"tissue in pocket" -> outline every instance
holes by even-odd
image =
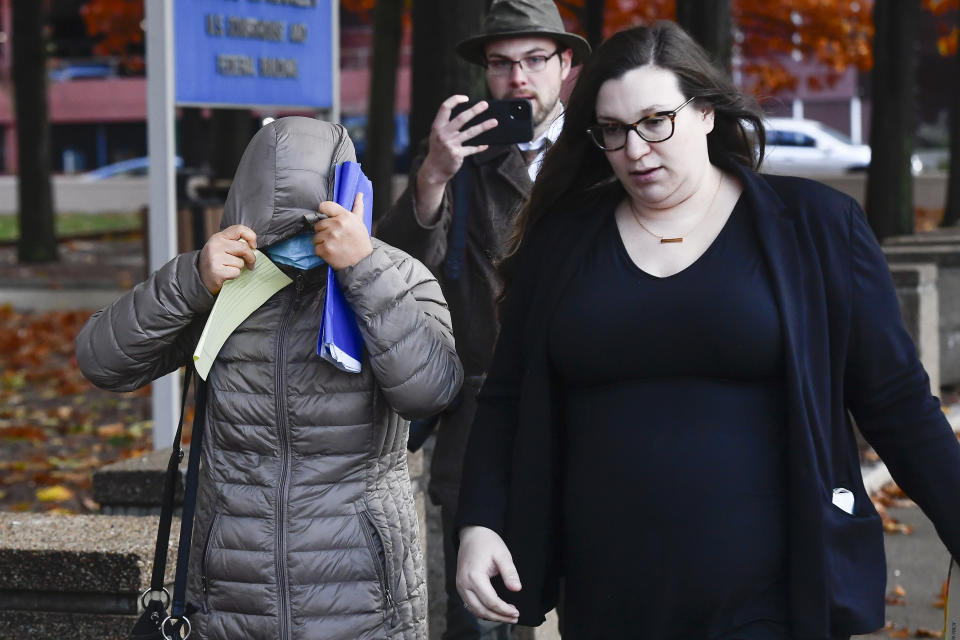
[[[854,511],[854,496],[852,492],[845,488],[835,488],[833,491],[832,503],[845,512],[852,515]]]

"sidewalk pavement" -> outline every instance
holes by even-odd
[[[941,632],[944,628],[944,610],[933,605],[940,597],[943,582],[947,579],[950,557],[931,524],[916,505],[902,508],[888,508],[888,514],[900,522],[913,528],[912,534],[906,535],[886,533],[884,539],[887,558],[887,585],[888,603],[886,609],[887,624],[894,623],[890,629],[868,635],[854,636],[857,640],[878,640],[889,638],[940,637],[936,636],[916,636],[918,628]]]
[[[887,562],[887,605],[886,609],[887,629],[869,635],[853,636],[858,640],[876,640],[890,638],[941,637],[936,635],[923,635],[923,629],[941,633],[944,628],[944,610],[935,606],[948,575],[950,555],[937,535],[933,525],[917,506],[912,503],[908,506],[887,508],[889,516],[912,529],[911,534],[885,533],[884,539]],[[890,474],[883,462],[861,468],[868,493],[873,493],[892,480]],[[960,402],[947,407],[945,413],[955,432],[960,432]]]
[[[107,305],[145,276],[145,252],[142,238],[136,233],[122,237],[110,239],[79,239],[61,242],[59,246],[60,261],[56,263],[32,265],[17,265],[17,249],[13,245],[0,246],[0,306],[8,304],[18,310],[48,311],[53,310],[84,309],[95,310]]]
[[[911,503],[908,507],[888,507],[888,515],[913,530],[909,535],[898,533],[884,533],[884,539],[887,562],[887,599],[886,616],[889,628],[876,633],[853,637],[859,640],[878,640],[886,638],[940,637],[934,636],[916,635],[919,628],[942,633],[944,626],[944,610],[933,605],[940,596],[949,568],[950,556],[937,534],[931,522],[916,505]],[[872,494],[892,480],[888,468],[881,462],[871,465],[865,465],[861,469],[867,491]],[[960,402],[945,408],[946,416],[955,432],[960,432]]]

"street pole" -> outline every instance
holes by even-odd
[[[331,1],[331,57],[332,79],[332,102],[330,118],[331,122],[339,123],[341,119],[341,95],[340,72],[340,17],[339,8],[340,2],[337,0]]]
[[[175,210],[174,75],[173,40],[173,3],[168,0],[146,0],[146,31],[149,180],[150,205],[148,217],[149,251],[149,272],[157,270],[176,255],[177,224]],[[177,417],[180,382],[179,371],[153,381],[151,391],[153,422],[153,444],[155,450],[171,446]]]

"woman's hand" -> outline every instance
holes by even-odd
[[[358,193],[355,199],[352,213],[333,201],[326,201],[320,204],[319,212],[327,217],[314,224],[315,234],[313,238],[315,253],[336,271],[354,265],[372,253],[373,249],[369,234],[363,221],[364,207],[362,194]]]
[[[460,530],[460,547],[458,557],[456,583],[457,589],[467,608],[473,615],[485,619],[507,623],[516,623],[519,615],[517,608],[499,598],[491,583],[491,578],[496,575],[500,575],[506,587],[512,591],[521,591],[521,585],[518,574],[507,546],[499,535],[489,528],[478,526],[467,526]]]
[[[237,278],[245,265],[250,269],[254,269],[255,257],[254,252],[257,240],[255,231],[243,225],[233,225],[212,235],[201,250],[198,267],[202,282],[213,295],[219,293],[225,281]]]

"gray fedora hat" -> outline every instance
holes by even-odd
[[[464,40],[457,44],[456,51],[461,57],[470,62],[482,65],[486,63],[485,46],[489,41],[516,37],[544,37],[554,39],[563,47],[573,49],[573,65],[582,63],[590,54],[591,48],[584,38],[566,31],[558,10],[553,0],[493,0],[484,20],[480,33]]]

